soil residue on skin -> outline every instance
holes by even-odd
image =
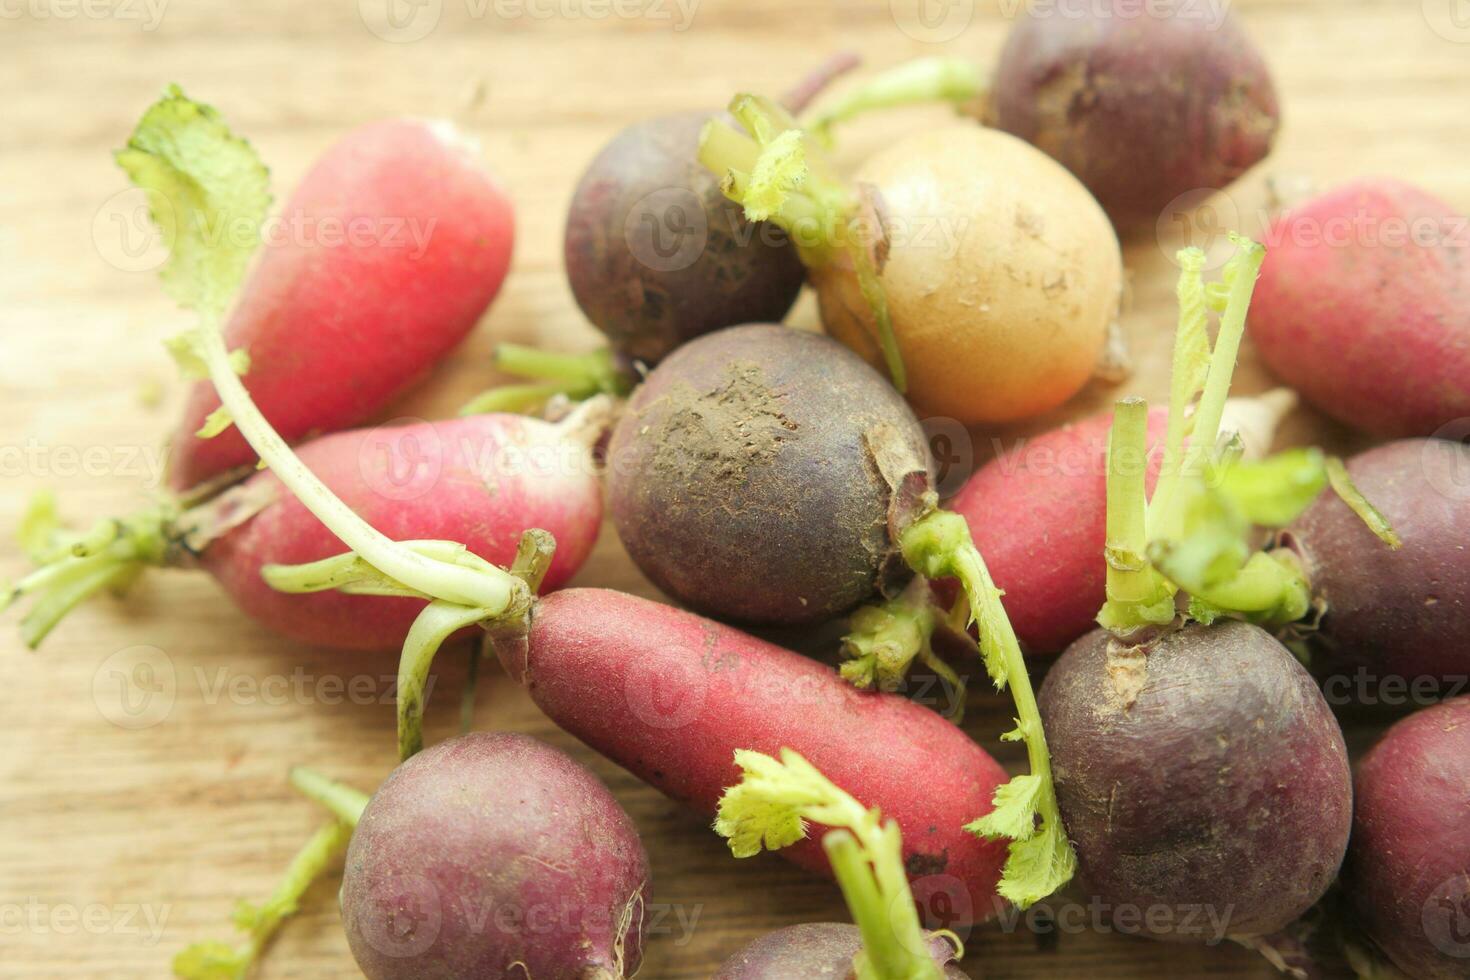
[[[721,496],[742,482],[751,467],[768,464],[778,457],[790,435],[800,427],[781,410],[783,396],[771,389],[757,363],[737,362],[730,366],[725,383],[712,391],[699,392],[687,384],[678,384],[667,396],[669,408],[656,440],[657,449],[651,460],[652,469],[671,485],[683,486],[688,491],[718,492]],[[690,479],[697,471],[705,475],[705,479]]]
[[[1125,711],[1131,708],[1136,702],[1139,694],[1148,682],[1148,649],[1146,645],[1130,646],[1110,638],[1107,649],[1105,668],[1113,691]]]

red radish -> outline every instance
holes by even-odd
[[[1320,409],[1351,426],[1381,436],[1430,436],[1447,424],[1470,417],[1470,223],[1444,203],[1416,187],[1386,178],[1353,182],[1284,212],[1267,233],[1272,256],[1264,268],[1251,314],[1250,334],[1268,367]]]
[[[985,920],[997,912],[995,890],[1006,855],[1005,845],[980,839],[964,826],[991,809],[995,789],[1008,778],[999,765],[960,729],[929,710],[895,695],[858,692],[828,667],[727,626],[650,601],[607,590],[571,589],[546,597],[533,608],[527,633],[497,639],[499,659],[555,723],[669,796],[713,818],[724,790],[741,779],[734,752],[747,749],[772,754],[791,747],[864,804],[894,820],[902,830],[905,862],[921,909],[948,898],[956,924]],[[816,836],[783,850],[799,865],[826,872],[830,865]]]
[[[524,530],[537,526],[552,533],[558,545],[544,585],[551,590],[565,583],[587,559],[600,528],[602,508],[600,480],[590,446],[603,427],[588,418],[602,406],[592,403],[559,426],[516,415],[490,415],[388,428],[352,430],[319,438],[299,448],[300,458],[350,507],[388,535],[405,540],[446,539],[464,544],[474,554],[494,564],[509,565]],[[424,603],[422,599],[327,592],[299,596],[275,590],[262,577],[262,567],[274,564],[303,564],[341,553],[341,542],[270,472],[261,472],[202,507],[167,520],[156,515],[100,525],[89,557],[70,553],[20,584],[20,590],[53,595],[94,575],[129,576],[146,565],[204,566],[245,612],[277,632],[298,641],[342,649],[390,650],[400,646]],[[27,622],[27,640],[35,644],[54,622]]]
[[[1003,601],[1016,633],[1031,655],[1054,655],[1092,629],[1104,596],[1105,563],[1100,560],[1106,537],[1107,445],[1113,416],[1110,411],[1063,426],[1005,452],[975,472],[947,505],[967,519],[976,544],[1005,595]],[[1233,399],[1226,405],[1223,429],[1241,434],[1248,456],[1259,456],[1269,449],[1278,419],[1295,403],[1291,393],[1281,390],[1258,399]],[[1149,468],[1146,488],[1152,494],[1161,459],[1169,411],[1162,406],[1150,411],[1148,421]]]
[[[427,371],[468,334],[498,292],[508,267],[514,239],[511,201],[481,163],[477,145],[445,120],[393,119],[364,125],[341,138],[309,171],[285,207],[277,227],[262,230],[266,246],[226,326],[226,345],[249,353],[248,388],[272,425],[290,442],[363,423]],[[175,490],[186,490],[257,458],[237,430],[206,439],[195,435],[220,402],[210,383],[195,386],[172,447],[169,480]]]
[[[1345,882],[1362,927],[1397,966],[1411,976],[1425,980],[1460,980],[1470,973],[1470,837],[1465,831],[1470,815],[1470,700],[1470,696],[1427,708],[1395,724],[1357,766],[1355,782],[1356,804]]]

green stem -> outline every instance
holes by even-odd
[[[811,268],[821,268],[846,256],[873,319],[873,329],[893,383],[902,393],[906,388],[906,372],[892,324],[875,245],[883,233],[876,214],[842,178],[814,139],[800,128],[787,112],[765,98],[739,94],[730,105],[730,112],[746,132],[738,132],[720,119],[711,120],[702,131],[699,153],[701,163],[720,177],[724,195],[742,206],[749,221],[771,221],[789,234],[804,264]]]
[[[331,779],[312,769],[305,767],[294,767],[289,774],[290,784],[308,798],[321,805],[336,817],[338,821],[352,828],[356,828],[369,801],[367,795],[347,785]]]
[[[183,951],[173,960],[174,975],[187,980],[219,980],[223,978],[244,978],[286,919],[298,912],[300,899],[346,848],[351,839],[352,828],[347,824],[334,819],[316,831],[294,857],[285,875],[266,902],[258,906],[242,903],[235,913],[236,924],[249,933],[245,943],[237,948],[218,942],[207,942],[194,945]]]
[[[966,58],[935,56],[915,59],[879,74],[860,87],[848,93],[812,120],[811,128],[826,138],[834,125],[870,111],[923,103],[950,103],[958,107],[982,97],[989,90],[985,74],[978,63]]]
[[[999,690],[1009,687],[1016,710],[1017,728],[1002,738],[1025,741],[1030,771],[1024,792],[1030,804],[1019,808],[1025,816],[1011,846],[1011,857],[999,889],[1002,895],[1024,907],[1049,895],[1069,879],[1075,867],[1075,857],[1062,829],[1043,724],[1021,647],[1001,601],[1003,593],[998,589],[972,539],[964,517],[937,509],[914,522],[899,538],[905,559],[918,574],[932,579],[952,576],[960,581],[979,631],[980,646],[988,673]],[[1040,836],[1047,853],[1038,861],[1032,839]],[[997,813],[1002,797],[997,791]]]
[[[1215,608],[1242,614],[1249,620],[1264,625],[1284,625],[1299,620],[1310,612],[1313,600],[1311,588],[1299,565],[1289,552],[1257,553],[1253,554],[1237,574],[1227,581],[1198,588],[1191,595]]]
[[[1402,540],[1385,516],[1364,496],[1353,480],[1343,461],[1337,457],[1331,457],[1326,460],[1326,472],[1330,485],[1334,492],[1363,522],[1375,535],[1392,549],[1396,550],[1402,547]]]
[[[506,412],[519,413],[536,410],[558,394],[579,401],[603,394],[621,398],[631,393],[635,380],[608,348],[580,354],[550,352],[515,344],[501,344],[495,350],[494,365],[503,372],[532,380],[538,383],[508,385],[486,391],[461,408],[460,415]]]
[[[1106,511],[1107,597],[1113,601],[1132,604],[1145,600],[1152,593],[1145,557],[1148,542],[1146,527],[1146,487],[1148,403],[1142,398],[1132,397],[1116,402],[1107,456]]]
[[[562,395],[575,399],[580,397],[578,388],[559,382],[543,382],[505,385],[483,391],[459,408],[458,415],[465,416],[501,413],[512,414],[526,414],[538,411],[555,396]]]
[[[283,484],[340,540],[385,575],[419,591],[453,603],[487,610],[486,617],[498,616],[511,606],[524,586],[503,570],[469,569],[436,561],[397,544],[367,523],[341,501],[306,467],[260,412],[234,370],[217,322],[205,323],[199,332],[199,349],[223,405],[248,443]]]
[[[821,841],[847,905],[862,935],[863,947],[854,962],[856,980],[942,980],[943,975],[927,952],[927,943],[904,870],[899,829],[890,821],[861,843],[846,829],[832,830]]]

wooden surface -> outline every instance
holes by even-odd
[[[911,27],[914,0],[833,4],[809,0],[702,0],[683,31],[677,7],[665,2],[668,19],[562,16],[560,0],[499,7],[554,15],[497,17],[494,5],[445,0],[435,29],[419,41],[386,42],[366,27],[357,2],[166,2],[156,25],[141,1],[15,0],[0,13],[0,467],[0,528],[12,528],[32,491],[54,486],[68,514],[86,521],[144,504],[158,484],[147,462],[173,423],[180,387],[158,342],[187,324],[118,239],[121,180],[108,155],[168,80],[219,106],[271,164],[279,197],[328,142],[353,124],[396,113],[452,115],[477,135],[517,202],[520,238],[509,284],[473,339],[393,415],[443,416],[494,378],[486,355],[499,339],[584,349],[598,340],[572,302],[559,262],[564,210],[579,169],[621,125],[660,111],[717,107],[739,88],[776,92],[834,47],[853,47],[879,66],[938,50],[989,58],[1005,34],[1000,0],[951,3],[951,16],[973,15],[956,38],[936,47]],[[236,897],[260,897],[319,817],[284,784],[287,766],[307,762],[370,789],[393,765],[392,707],[380,701],[394,658],[340,655],[283,643],[238,614],[202,574],[151,574],[125,604],[104,600],[74,614],[39,655],[24,652],[7,627],[0,644],[0,979],[163,977],[175,951],[194,939],[229,936],[228,913]],[[1462,120],[1470,77],[1470,10],[1456,0],[1239,0],[1234,7],[1267,53],[1284,101],[1285,124],[1276,155],[1230,196],[1243,229],[1258,229],[1267,173],[1291,189],[1375,171],[1406,176],[1470,208],[1470,129]],[[481,683],[476,724],[532,731],[593,765],[636,818],[653,859],[659,920],[642,975],[653,978],[704,978],[738,945],[779,924],[844,916],[833,890],[769,856],[737,865],[705,825],[554,730],[509,680],[493,675]],[[1023,924],[1008,930],[992,925],[969,936],[973,971],[991,978],[1269,976],[1265,965],[1240,948],[1178,949],[1092,931],[1037,937]],[[1127,247],[1132,299],[1125,323],[1140,367],[1125,390],[1160,396],[1171,315],[1172,266],[1151,235]],[[258,975],[268,979],[354,977],[329,882],[315,888]],[[609,530],[578,581],[651,594]],[[455,726],[464,658],[445,655],[429,716],[436,739]],[[941,114],[909,113],[853,126],[844,160]],[[968,725],[990,746],[1001,725],[998,701],[978,699]],[[1345,447],[1344,436],[1301,413],[1285,435]],[[1106,405],[1116,390],[1095,386],[1062,414],[1080,414]],[[1247,348],[1238,387],[1249,392],[1267,384]],[[975,433],[979,458],[1023,431]],[[334,685],[354,677],[369,694],[342,702]],[[22,572],[22,559],[5,544],[0,576]],[[141,391],[162,384],[164,403],[149,409]],[[812,321],[809,296],[795,318]]]

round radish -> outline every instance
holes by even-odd
[[[362,423],[419,378],[467,335],[496,295],[507,272],[513,242],[513,211],[506,194],[485,170],[476,145],[446,121],[395,119],[368,124],[344,136],[313,166],[285,206],[278,226],[262,229],[265,247],[226,327],[226,346],[250,355],[246,386],[272,425],[290,442]],[[169,481],[175,490],[186,490],[257,458],[235,429],[205,440],[196,434],[221,403],[210,383],[195,386],[171,449]]]
[[[536,527],[548,531],[558,544],[543,587],[553,590],[566,582],[588,557],[601,526],[601,483],[591,448],[603,426],[589,417],[601,406],[591,405],[559,426],[512,414],[475,416],[449,421],[343,432],[316,439],[300,447],[300,458],[337,496],[384,533],[403,540],[443,539],[464,544],[472,553],[495,564],[509,565],[524,531]],[[22,631],[33,646],[83,594],[123,582],[148,565],[206,568],[242,610],[271,629],[296,641],[343,649],[390,650],[400,646],[424,603],[422,599],[326,591],[302,596],[275,590],[261,575],[266,566],[311,563],[340,553],[343,545],[272,472],[260,472],[198,509],[167,517],[157,514],[104,523],[88,537],[90,553],[80,554],[59,540],[54,562],[20,583],[19,593],[34,591],[42,596]],[[49,612],[53,596],[72,600],[63,608]]]
[[[1401,970],[1420,980],[1462,980],[1470,971],[1470,836],[1465,833],[1470,806],[1470,698],[1460,698],[1424,710],[1395,724],[1356,767],[1356,812],[1344,880],[1362,927]]]
[[[1465,218],[1422,190],[1392,179],[1356,181],[1285,211],[1268,231],[1271,259],[1264,268],[1251,314],[1250,333],[1267,366],[1318,408],[1353,427],[1381,436],[1430,436],[1446,425],[1470,417],[1470,239]]]
[[[1050,672],[1040,694],[1063,816],[1077,849],[1082,886],[1114,910],[1170,909],[1168,924],[1145,920],[1145,930],[1167,940],[1203,941],[1276,931],[1311,907],[1333,881],[1346,848],[1352,809],[1350,774],[1341,731],[1310,676],[1282,645],[1263,630],[1242,622],[1223,621],[1211,626],[1194,624],[1130,646],[1099,630],[1073,644]],[[1186,919],[1190,907],[1207,913]]]
[[[832,923],[817,923],[790,926],[768,934],[748,944],[725,961],[714,975],[714,980],[788,980],[799,977],[805,980],[847,980],[852,976],[853,958],[863,947],[861,931],[855,925]],[[947,937],[936,935],[930,938],[928,951],[946,979],[959,980],[969,977],[955,963],[955,947]]]
[[[1417,439],[1394,442],[1357,455],[1346,466],[1358,489],[1382,514],[1403,544],[1391,549],[1336,495],[1324,495],[1281,535],[1281,544],[1298,554],[1322,611],[1316,630],[1309,632],[1334,666],[1363,666],[1382,676],[1460,678],[1470,675],[1470,528],[1470,447],[1449,441]]]
[[[924,433],[900,396],[856,356],[824,337],[775,325],[749,325],[717,332],[683,346],[657,368],[634,394],[612,436],[608,456],[609,511],[634,562],[664,591],[704,613],[747,622],[795,624],[825,621],[907,578],[892,530],[902,511],[927,486],[928,454]]]
[[[432,978],[531,977],[617,980],[635,975],[642,960],[650,870],[633,822],[597,778],[562,752],[521,734],[475,733],[440,744],[401,764],[376,792],[361,817],[347,853],[341,897],[343,917],[352,954],[368,980],[428,980]]]
[[[714,113],[689,112],[646,120],[622,129],[591,163],[579,183],[569,208],[564,249],[566,267],[573,294],[585,314],[608,338],[619,355],[653,364],[686,341],[719,328],[747,322],[781,321],[795,301],[805,277],[801,263],[784,232],[770,224],[747,221],[739,206],[722,195],[719,181],[698,162],[700,134]],[[855,56],[840,54],[816,72],[785,100],[796,112],[838,75],[857,65]]]
[[[1223,189],[1269,153],[1280,121],[1276,93],[1264,60],[1228,9],[1213,17],[1200,4],[1179,0],[1143,5],[1131,0],[1104,0],[1061,15],[1054,9],[1024,8],[1008,37],[997,64],[986,121],[1033,144],[1074,172],[1121,229],[1153,228],[1170,202],[1186,192]]]

